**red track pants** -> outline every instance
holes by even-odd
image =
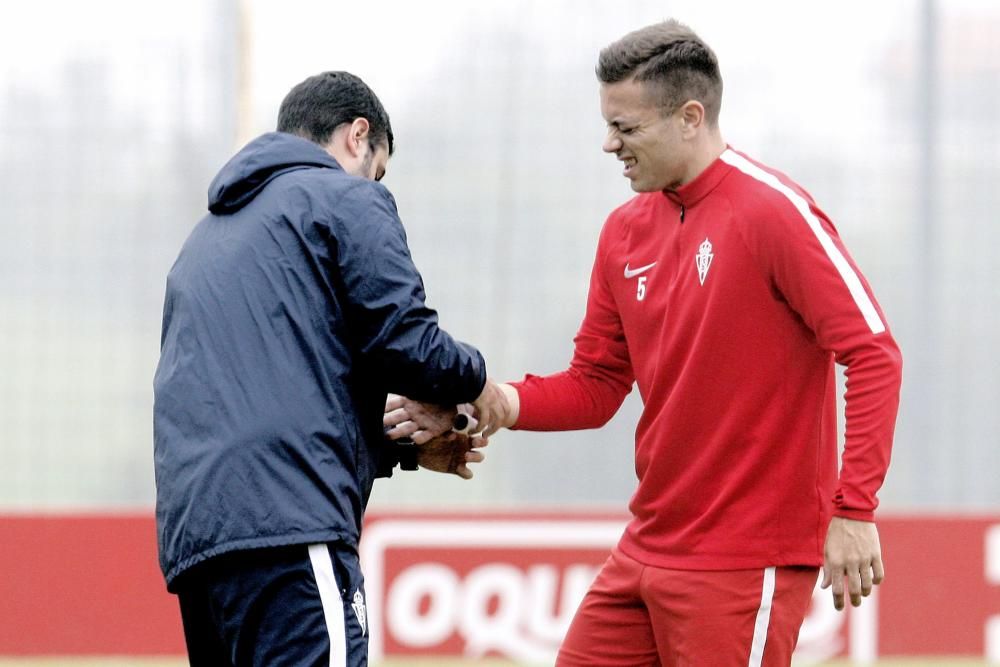
[[[615,548],[578,609],[559,652],[557,667],[688,667],[767,667],[788,666],[817,580],[818,567],[773,567],[764,569],[723,571],[699,571],[664,569],[642,565]]]

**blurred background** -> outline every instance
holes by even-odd
[[[787,173],[809,190],[834,221],[883,305],[905,355],[904,392],[890,474],[881,495],[883,509],[976,510],[999,508],[1000,367],[994,349],[1000,335],[1000,225],[1000,4],[992,0],[847,0],[839,3],[685,1],[628,3],[508,0],[353,3],[310,0],[177,0],[173,2],[5,0],[0,49],[0,510],[151,508],[154,497],[151,457],[151,379],[157,359],[164,278],[183,240],[205,210],[207,182],[240,145],[274,126],[278,104],[289,88],[307,76],[328,69],[349,69],[371,84],[390,113],[399,147],[384,182],[394,194],[432,305],[453,334],[480,347],[498,380],[564,369],[582,313],[597,236],[608,211],[632,195],[614,160],[599,150],[604,134],[593,70],[598,50],[629,30],[675,15],[715,47],[726,83],[721,126],[731,145]],[[474,483],[427,475],[400,475],[376,486],[373,507],[624,505],[633,489],[632,434],[640,407],[634,394],[614,421],[602,430],[559,434],[505,433],[495,438]]]
[[[169,636],[159,649],[157,630],[107,632],[136,640],[135,649],[104,643],[94,651],[180,653],[175,602],[163,593],[153,560],[152,377],[157,362],[164,279],[183,241],[206,208],[207,183],[241,145],[274,127],[278,104],[292,85],[321,70],[344,69],[359,75],[377,92],[391,116],[398,146],[384,182],[394,194],[430,300],[446,329],[483,350],[493,377],[508,380],[565,369],[582,315],[597,236],[608,212],[633,195],[615,160],[599,150],[605,133],[594,70],[598,50],[630,30],[673,16],[691,25],[719,55],[725,86],[721,125],[729,144],[799,181],[829,215],[872,285],[904,353],[904,385],[892,465],[881,495],[883,514],[911,517],[882,532],[901,572],[895,593],[880,593],[885,624],[849,615],[852,657],[868,650],[1000,656],[1000,368],[995,349],[1000,340],[1000,6],[996,0],[909,0],[805,2],[494,0],[354,3],[314,0],[0,1],[0,516],[0,599],[32,605],[41,584],[64,591],[36,560],[37,545],[74,543],[108,569],[84,560],[65,580],[113,578],[131,564],[151,596],[131,594],[128,583],[111,599],[119,614],[140,624],[149,612],[128,607],[140,597],[154,597]],[[634,488],[633,432],[641,407],[634,393],[614,420],[601,430],[557,434],[503,433],[494,438],[473,482],[428,474],[399,474],[376,485],[371,504],[374,515],[403,511],[611,512],[618,521]],[[73,638],[97,627],[95,604],[74,587],[76,614],[58,645],[48,638],[48,612],[0,607],[0,651],[85,652]],[[819,638],[847,632],[823,604],[802,631]],[[381,528],[381,578],[409,579]],[[97,523],[31,521],[52,514],[98,514]],[[455,581],[478,576],[461,552],[453,552]],[[967,589],[926,574],[966,571]],[[536,556],[529,554],[518,570],[530,584]],[[34,537],[20,538],[17,517],[27,517]],[[440,646],[468,654],[453,633]],[[136,522],[106,520],[115,514],[137,516]],[[936,634],[932,650],[913,643]],[[844,655],[841,644],[815,655]],[[474,556],[489,569],[493,552]],[[946,544],[930,555],[924,541]],[[426,609],[414,596],[414,619]]]

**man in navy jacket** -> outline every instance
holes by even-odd
[[[444,406],[473,401],[480,424],[502,423],[506,404],[477,349],[457,341],[438,326],[436,313],[425,305],[422,281],[411,259],[394,200],[380,181],[394,146],[389,118],[376,96],[359,78],[345,72],[328,72],[310,78],[293,88],[280,107],[277,130],[253,140],[224,166],[209,188],[209,213],[193,229],[167,279],[160,358],[155,377],[154,438],[160,563],[170,591],[178,593],[192,665],[365,664],[367,647],[364,593],[356,552],[365,507],[375,478],[391,474],[398,447],[383,438],[382,415],[388,391]]]

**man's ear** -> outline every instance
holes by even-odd
[[[703,105],[697,100],[688,100],[681,108],[682,131],[686,136],[690,133],[692,133],[703,125],[705,121],[705,110]]]
[[[364,155],[366,150],[365,145],[368,141],[370,125],[367,119],[360,117],[354,120],[351,124],[346,138],[347,142],[347,148],[352,157],[358,157]]]

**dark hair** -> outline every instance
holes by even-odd
[[[323,145],[327,144],[336,128],[345,123],[350,123],[359,118],[366,118],[370,127],[370,143],[374,146],[383,142],[387,143],[389,154],[392,155],[394,148],[393,134],[389,117],[375,93],[358,76],[342,71],[329,71],[308,78],[291,89],[282,102],[278,113],[277,130],[297,135]]]
[[[659,103],[666,114],[672,113],[688,100],[698,100],[704,107],[709,125],[717,125],[721,103],[723,85],[716,55],[688,26],[672,19],[633,31],[605,48],[600,53],[596,70],[599,80],[605,83],[615,83],[634,76],[636,81],[656,83],[659,89]]]

